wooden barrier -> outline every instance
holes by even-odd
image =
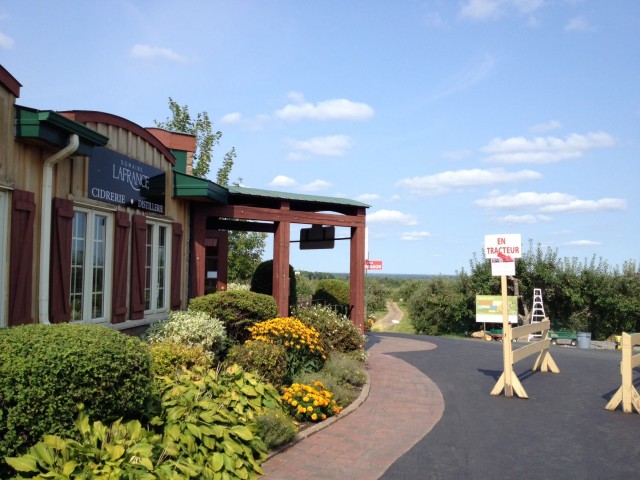
[[[540,352],[532,368],[532,371],[539,370],[544,372],[551,371],[555,373],[559,373],[559,369],[550,354],[549,350],[551,341],[548,337],[548,332],[550,328],[550,321],[546,318],[544,321],[518,327],[507,326],[506,330],[503,331],[504,371],[491,392],[491,395],[498,395],[504,390],[506,396],[513,396],[513,390],[520,398],[528,398],[527,394],[513,370],[513,364],[538,352]],[[512,339],[517,338],[537,332],[541,332],[543,338],[539,341],[529,344],[514,351],[513,346]]]
[[[640,354],[633,355],[633,346],[640,343],[640,333],[632,334],[622,333],[621,345],[622,349],[622,360],[620,364],[622,382],[621,386],[607,404],[605,409],[613,411],[622,403],[622,408],[625,413],[633,413],[633,408],[640,414],[640,396],[633,383],[633,369],[640,365]]]

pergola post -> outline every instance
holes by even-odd
[[[192,224],[191,241],[190,264],[190,278],[191,291],[188,298],[194,298],[204,295],[205,289],[205,269],[206,235],[206,220],[207,216],[205,212],[195,206],[192,210]]]
[[[273,286],[272,290],[277,306],[277,312],[279,317],[285,317],[289,315],[289,285],[290,287],[289,274],[290,244],[290,223],[286,221],[275,222],[273,262]],[[280,210],[289,211],[289,202],[282,202]]]
[[[351,319],[359,330],[364,334],[365,317],[366,313],[365,296],[365,229],[364,222],[362,226],[351,227],[350,256],[350,293]],[[357,214],[364,216],[364,208]]]

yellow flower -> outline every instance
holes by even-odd
[[[312,420],[315,421],[319,418],[318,417],[316,413],[313,413],[311,417]]]

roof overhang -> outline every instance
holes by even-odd
[[[90,156],[94,147],[107,145],[108,141],[107,137],[81,124],[67,118],[51,110],[38,110],[21,106],[16,106],[16,138],[38,141],[59,148],[67,147],[71,133],[79,136],[79,146],[75,154]]]
[[[196,201],[211,201],[222,204],[228,204],[228,190],[224,187],[217,184],[206,179],[174,171],[174,196]]]

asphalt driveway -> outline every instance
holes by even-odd
[[[579,349],[559,346],[551,348],[552,355],[560,370],[560,374],[530,372],[535,356],[522,360],[514,368],[529,398],[490,396],[490,392],[502,371],[501,343],[462,339],[394,334],[374,334],[403,336],[433,343],[438,347],[427,351],[391,353],[426,374],[441,391],[445,404],[444,415],[430,432],[387,470],[382,478],[387,480],[408,479],[599,479],[640,478],[640,415],[606,411],[605,405],[620,385],[620,351]]]

